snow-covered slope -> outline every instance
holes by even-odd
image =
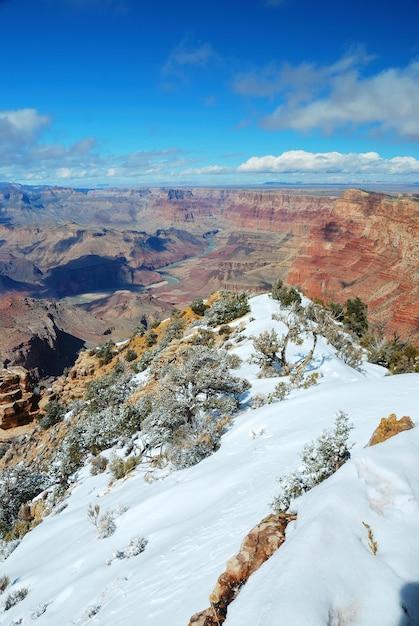
[[[210,593],[227,560],[236,553],[246,533],[271,511],[269,505],[278,490],[277,477],[297,468],[302,447],[333,424],[338,411],[343,410],[354,424],[352,458],[335,475],[294,502],[299,518],[287,528],[287,542],[250,579],[229,608],[225,626],[318,626],[322,625],[405,626],[419,622],[419,429],[410,430],[372,448],[364,448],[381,417],[394,413],[419,421],[419,374],[386,377],[384,369],[367,364],[360,373],[336,358],[334,349],[320,338],[310,368],[322,374],[318,386],[292,392],[286,400],[239,413],[217,452],[194,467],[172,473],[157,481],[140,465],[132,475],[109,486],[110,474],[91,476],[88,466],[79,473],[65,508],[32,530],[7,560],[0,564],[0,576],[7,575],[13,584],[0,599],[22,586],[30,589],[25,599],[0,615],[0,624],[135,626],[186,626],[194,613],[207,607]],[[233,348],[244,360],[240,373],[252,383],[251,394],[271,392],[279,379],[257,379],[258,366],[245,362],[252,351],[251,336],[281,324],[270,317],[279,305],[266,295],[253,298],[244,339]],[[117,511],[115,534],[98,540],[95,526],[89,522],[87,512],[90,506],[100,505],[100,512]],[[144,552],[130,558],[115,558],[136,535],[148,539]],[[296,353],[304,353],[304,346],[297,346]],[[376,554],[369,543],[376,541]]]

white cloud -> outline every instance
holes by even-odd
[[[298,150],[284,152],[278,156],[269,155],[261,157],[251,157],[237,168],[238,172],[250,174],[258,173],[285,174],[333,174],[368,177],[373,180],[382,177],[401,175],[419,174],[419,161],[411,157],[396,157],[389,159],[385,159],[375,152],[345,154],[337,152],[315,153]]]
[[[27,108],[13,111],[0,111],[0,147],[9,146],[23,146],[34,142],[45,128],[49,126],[51,120],[49,116],[41,115],[34,109]]]
[[[262,126],[268,130],[291,129],[302,133],[317,129],[327,134],[342,130],[361,130],[375,136],[397,137],[410,141],[417,141],[419,137],[419,61],[414,61],[402,68],[389,68],[368,76],[363,75],[363,67],[373,58],[358,46],[335,63],[325,66],[304,63],[297,66],[286,64],[278,66],[272,64],[261,69],[237,75],[233,86],[236,92],[246,96],[268,97],[279,102],[273,112],[262,120]]]

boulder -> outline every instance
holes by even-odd
[[[210,607],[192,616],[188,626],[220,626],[226,619],[228,606],[235,598],[252,573],[256,571],[285,541],[285,530],[289,522],[296,519],[296,515],[288,514],[270,515],[254,527],[242,542],[239,553],[227,561],[226,569],[219,577],[210,598]]]
[[[401,432],[415,427],[414,423],[409,416],[404,416],[398,420],[395,414],[393,413],[386,418],[382,418],[379,425],[374,432],[367,445],[368,446],[372,446],[382,442],[396,435]]]

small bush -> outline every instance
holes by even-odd
[[[29,593],[29,589],[25,587],[16,590],[9,593],[4,603],[4,610],[6,611],[8,610],[23,600]]]
[[[131,362],[137,359],[137,353],[132,349],[128,349],[126,353],[125,352],[125,357],[124,357],[127,362]]]
[[[0,577],[0,594],[4,593],[4,592],[10,583],[10,579],[9,578],[7,575],[4,575]]]
[[[64,417],[66,410],[65,406],[55,400],[53,400],[46,406],[45,413],[39,421],[39,424],[42,428],[47,429],[61,421]]]
[[[125,460],[119,457],[115,456],[109,464],[109,469],[114,478],[118,480],[126,476],[131,470],[135,468],[137,464],[137,460],[134,456],[130,456]]]
[[[116,525],[114,519],[114,514],[112,511],[108,511],[98,519],[97,526],[97,538],[101,539],[109,537],[115,533],[116,529]]]
[[[108,460],[103,456],[99,454],[91,459],[91,475],[97,475],[104,472],[105,471],[108,464]]]
[[[299,305],[301,304],[301,296],[299,292],[293,287],[289,287],[285,286],[282,280],[278,279],[272,286],[272,298],[279,301],[284,307],[289,307],[294,304]]]
[[[244,315],[250,311],[250,307],[248,301],[248,294],[243,291],[237,294],[227,290],[220,291],[220,298],[214,302],[210,309],[205,312],[205,319],[209,326],[217,326],[221,324],[226,324]]]
[[[202,298],[196,298],[198,299],[193,300],[190,305],[191,310],[197,315],[202,316],[206,313],[204,312],[210,307],[203,302]]]
[[[131,538],[131,539],[127,547],[124,552],[126,558],[131,558],[136,556],[144,551],[147,544],[148,543],[146,539],[140,536],[135,536]]]
[[[350,458],[348,442],[349,434],[354,425],[349,423],[347,414],[340,411],[336,417],[334,429],[324,431],[317,440],[304,446],[301,456],[302,465],[299,469],[278,479],[282,490],[275,498],[271,504],[276,514],[286,512],[293,500],[331,476],[342,465]]]
[[[116,525],[114,519],[116,514],[112,511],[108,511],[101,516],[100,515],[100,507],[97,503],[95,506],[89,505],[87,513],[88,518],[90,522],[96,527],[97,531],[97,537],[100,539],[106,538],[110,536],[114,533],[116,529]]]

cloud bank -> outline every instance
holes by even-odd
[[[297,65],[283,64],[279,67],[272,64],[261,69],[236,75],[233,86],[236,93],[254,97],[266,97],[279,102],[272,112],[263,118],[261,125],[267,130],[275,131],[289,129],[304,133],[317,129],[325,134],[356,129],[373,136],[394,137],[413,142],[419,140],[419,61],[413,61],[403,68],[391,68],[363,77],[362,70],[374,59],[359,46],[332,65],[323,66],[307,63]]]

